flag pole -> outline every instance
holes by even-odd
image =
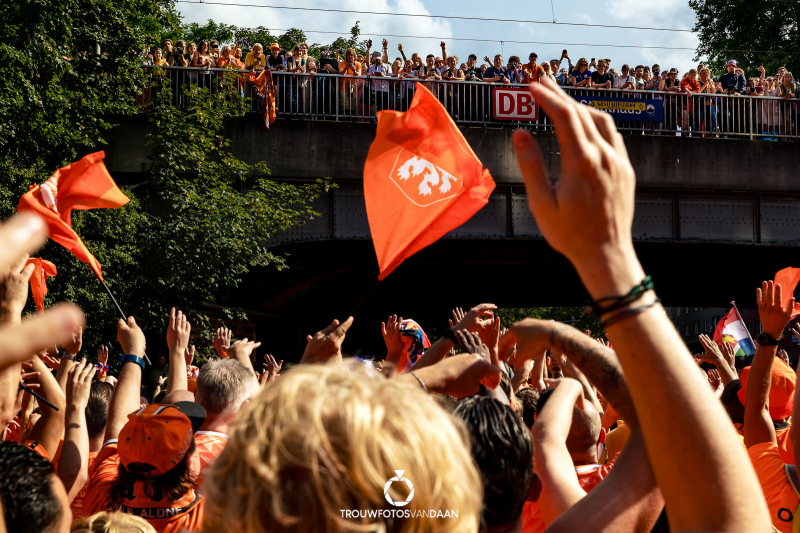
[[[97,278],[105,289],[110,298],[120,314],[123,321],[127,323],[127,316],[121,308],[115,298],[106,284],[103,279]],[[152,365],[151,361],[150,361],[145,352],[143,354],[144,358],[148,364]]]
[[[743,325],[745,330],[748,334],[748,336],[755,351],[758,346],[752,337],[750,332],[742,318],[740,313],[734,301],[732,301],[731,304],[736,313],[738,318]],[[753,356],[750,356],[750,360],[749,363],[752,364]]]
[[[19,382],[19,388],[29,393],[35,397],[38,401],[42,402],[48,406],[55,411],[59,411],[59,408],[29,388],[25,383]]]

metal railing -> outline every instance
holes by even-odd
[[[345,76],[325,73],[311,74],[274,71],[272,75],[278,116],[312,120],[353,121],[372,122],[380,110],[407,111],[419,82],[437,97],[457,123],[495,127],[522,127],[544,131],[552,130],[552,121],[539,109],[535,117],[507,112],[508,105],[526,106],[524,102],[514,102],[514,91],[524,92],[525,85],[453,80],[432,81],[364,76]],[[608,102],[617,102],[613,106],[629,110],[631,120],[623,115],[614,116],[618,130],[634,134],[796,140],[800,137],[800,100],[777,97],[610,89],[591,89],[563,87],[566,92],[584,103],[596,100],[595,107],[609,109]],[[213,92],[222,90],[237,93],[239,97],[254,97],[254,88],[249,80],[249,71],[182,67],[145,67],[146,80],[141,102],[142,109],[165,102],[164,94],[169,94],[173,104],[179,107],[187,105],[184,87],[195,85]],[[645,116],[651,107],[663,109],[660,121]],[[259,98],[251,98],[250,109],[254,112],[262,110]],[[222,83],[222,76],[236,77],[235,88]],[[168,93],[162,89],[166,86],[172,87]]]

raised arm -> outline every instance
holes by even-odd
[[[576,406],[580,409],[584,409],[583,387],[570,377],[550,382],[557,387],[539,414],[532,428],[532,435],[534,446],[534,460],[535,470],[542,479],[542,491],[538,501],[545,524],[550,523],[587,494],[581,487],[575,474],[574,465],[566,444],[573,417],[573,410]]]
[[[702,360],[716,366],[722,381],[723,386],[727,385],[729,382],[738,378],[734,369],[728,363],[722,352],[722,348],[706,335],[700,335],[699,339],[704,349],[705,354]]]
[[[404,53],[403,46],[401,43],[398,43],[398,51],[400,52],[403,59],[404,65],[407,60],[407,59]]]
[[[185,355],[188,346],[191,330],[191,326],[185,314],[172,308],[170,314],[166,335],[169,349],[169,375],[167,387],[167,394],[177,390],[188,390],[188,384],[186,368]]]
[[[778,345],[758,345],[747,382],[747,389],[745,393],[744,443],[748,448],[763,442],[776,442],[776,434],[769,412],[769,395],[771,384],[772,365],[776,363],[775,358]],[[757,301],[763,333],[774,339],[780,339],[783,330],[789,322],[794,303],[794,298],[790,299],[784,307],[781,303],[782,287],[771,280],[762,283],[762,287],[757,290]]]
[[[118,322],[117,338],[123,351],[123,362],[114,391],[109,402],[107,422],[104,437],[104,443],[118,438],[119,433],[126,423],[129,414],[139,409],[140,401],[142,373],[144,368],[145,336],[133,317],[129,317],[126,323],[121,318]]]
[[[69,356],[62,356],[56,374],[56,379],[62,391],[66,393],[68,376],[70,370],[75,363],[77,355],[79,354],[82,346],[82,339],[83,327],[78,327],[67,342],[62,343],[62,348]]]
[[[66,400],[64,394],[50,370],[39,357],[35,356],[32,360],[32,370],[39,373],[38,380],[39,385],[38,394],[57,407],[56,411],[43,402],[38,403],[42,413],[31,432],[30,438],[38,443],[44,448],[51,460],[54,458],[64,431],[64,421]]]
[[[480,304],[471,309],[465,314],[453,311],[454,316],[458,321],[454,326],[451,320],[451,330],[454,335],[459,331],[468,331],[477,332],[490,324],[494,319],[493,310],[497,309],[497,306],[493,304]],[[431,346],[417,361],[414,368],[417,369],[434,364],[442,360],[453,347],[455,344],[450,338],[442,337]]]
[[[718,423],[727,415],[698,372],[681,339],[651,290],[637,300],[620,306],[615,312],[603,314],[604,326],[624,370],[658,484],[666,500],[671,528],[678,530],[757,530],[771,522],[765,500],[750,496],[759,493],[759,483],[732,425]],[[643,282],[645,275],[634,251],[631,234],[634,206],[635,178],[624,144],[610,116],[578,103],[546,78],[528,89],[554,123],[562,155],[561,177],[553,187],[535,140],[529,132],[518,129],[513,138],[531,209],[542,233],[551,246],[570,260],[593,299],[611,305]],[[714,499],[706,497],[709,485],[716,488]],[[676,476],[675,465],[681,465],[681,474]]]
[[[231,346],[230,353],[232,358],[238,361],[253,372],[254,375],[257,379],[257,375],[254,369],[253,363],[251,360],[251,355],[254,349],[258,348],[262,344],[259,342],[250,341],[246,338],[234,342]],[[184,370],[184,379],[187,373]]]
[[[70,368],[66,385],[66,399],[67,405],[65,418],[66,419],[64,441],[58,465],[58,476],[62,481],[67,492],[69,503],[73,500],[88,479],[88,464],[90,449],[88,429],[85,413],[89,398],[92,380],[96,369],[84,359]]]

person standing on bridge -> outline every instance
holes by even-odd
[[[382,81],[370,81],[373,100],[376,108],[376,112],[381,111],[388,108],[389,100],[389,82],[386,80]],[[368,76],[373,76],[381,78],[387,78],[391,77],[391,70],[390,66],[382,62],[381,51],[375,51],[372,56],[372,63],[368,70]]]
[[[744,76],[736,73],[737,65],[737,61],[732,59],[727,62],[727,73],[722,75],[718,81],[723,93],[730,97],[722,100],[721,121],[721,125],[723,133],[740,133],[743,109],[740,103],[734,97],[741,95],[744,91],[746,83]]]

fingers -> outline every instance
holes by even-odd
[[[3,351],[0,355],[0,370],[12,364],[26,360],[39,351],[53,344],[59,344],[69,341],[76,326],[85,324],[85,318],[80,308],[71,304],[62,303],[52,307],[43,314],[22,320],[20,323],[0,328],[0,346],[3,346]]]
[[[531,84],[529,88],[536,101],[554,123],[556,133],[563,155],[579,149],[588,141],[578,111],[580,104],[554,84],[548,78],[542,78],[538,84]]]
[[[350,316],[346,321],[342,323],[336,328],[335,327],[334,336],[337,338],[343,337],[347,331],[353,323],[354,317]]]
[[[520,129],[515,131],[512,137],[518,165],[524,181],[530,209],[535,213],[540,213],[544,210],[555,208],[554,191],[540,150],[537,143],[529,131]]]
[[[176,322],[177,320],[176,311],[174,307],[172,307],[170,311],[168,326],[170,329],[175,330],[176,328]]]
[[[339,325],[339,321],[336,319],[334,319],[331,324],[327,327],[320,331],[323,335],[328,335],[334,332]]]
[[[46,226],[40,217],[32,213],[19,213],[6,221],[0,228],[0,248],[3,252],[0,262],[0,271],[5,272],[23,256],[36,250],[44,244],[47,238]]]

